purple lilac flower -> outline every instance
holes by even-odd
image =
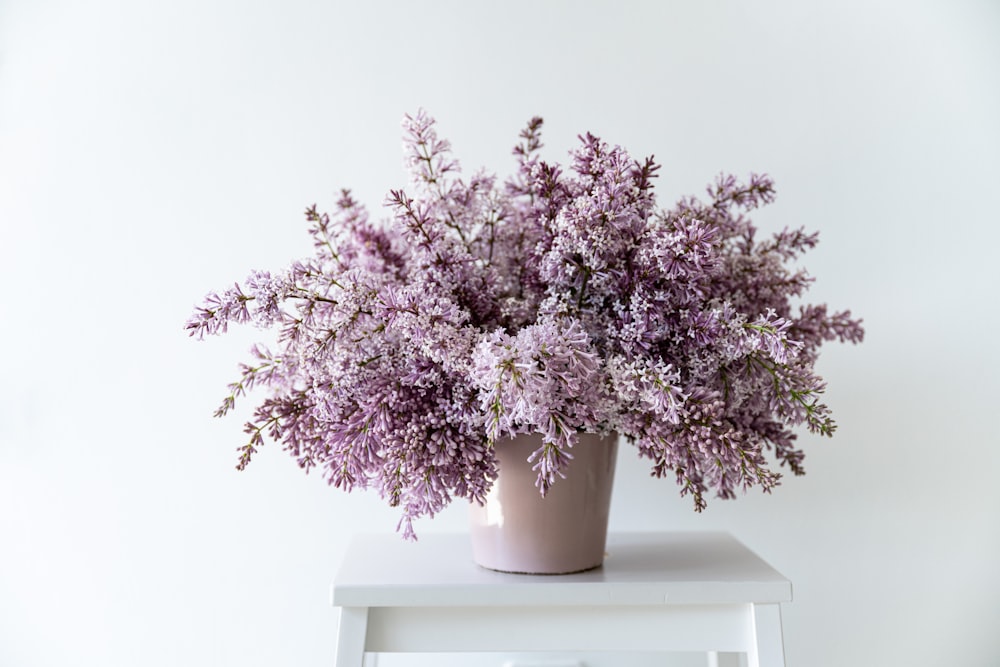
[[[457,497],[481,502],[498,474],[494,449],[516,434],[539,433],[544,443],[531,457],[541,494],[560,481],[581,433],[621,433],[651,462],[654,476],[672,475],[700,511],[709,492],[726,499],[755,486],[769,492],[781,480],[770,459],[802,475],[803,452],[795,446],[797,425],[828,436],[836,427],[821,399],[825,385],[813,370],[823,341],[861,342],[864,330],[848,311],[829,313],[825,305],[792,306],[805,294],[812,278],[792,264],[819,241],[816,233],[790,229],[760,240],[748,213],[774,200],[773,182],[762,174],[744,181],[722,174],[708,189],[708,200],[686,197],[671,208],[658,208],[653,184],[659,167],[651,157],[641,161],[587,133],[566,168],[540,159],[542,119],[532,118],[514,151],[518,169],[504,182],[481,170],[465,180],[447,141],[438,138],[434,120],[422,111],[404,118],[404,161],[411,175],[409,190],[392,190],[385,201],[391,215],[377,222],[345,189],[331,214],[307,207],[306,218],[316,252],[279,272],[253,271],[243,283],[208,295],[186,325],[192,337],[225,333],[230,322],[277,330],[277,349],[255,346],[216,414],[225,415],[254,388],[269,392],[254,411],[236,467],[243,469],[268,438],[280,443],[305,471],[317,468],[330,484],[345,490],[372,488],[403,513],[398,529],[413,538],[413,519],[434,515]]]

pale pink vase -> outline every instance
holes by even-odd
[[[610,503],[617,450],[617,436],[580,435],[564,479],[558,479],[543,498],[535,485],[537,474],[526,460],[542,443],[542,435],[532,434],[496,442],[496,451],[500,471],[484,506],[473,501],[470,512],[473,560],[483,567],[506,572],[532,574],[563,574],[583,571],[600,566],[604,559]]]

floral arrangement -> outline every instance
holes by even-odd
[[[386,201],[392,216],[377,223],[345,189],[332,215],[310,207],[305,211],[316,252],[278,274],[254,270],[242,284],[208,296],[186,325],[195,337],[225,332],[231,322],[278,328],[276,352],[258,344],[216,414],[225,415],[246,392],[261,384],[271,389],[245,428],[250,440],[240,448],[239,469],[243,469],[267,437],[281,444],[306,472],[317,466],[331,485],[347,490],[373,487],[403,514],[398,529],[412,538],[414,517],[432,516],[458,496],[481,502],[498,474],[494,448],[507,436],[540,432],[544,443],[531,457],[542,494],[563,475],[579,433],[620,433],[651,461],[654,476],[672,475],[700,512],[710,491],[724,499],[755,486],[768,491],[780,481],[768,458],[801,475],[803,456],[792,428],[803,423],[813,432],[830,436],[836,427],[820,398],[825,386],[813,369],[823,341],[862,341],[863,329],[848,311],[830,314],[824,305],[792,305],[812,280],[791,262],[817,243],[817,234],[791,229],[761,240],[746,213],[774,199],[774,186],[767,176],[753,175],[744,183],[723,175],[708,189],[708,201],[685,197],[671,209],[658,209],[653,189],[658,165],[650,158],[641,161],[589,134],[583,135],[568,170],[539,158],[541,118],[531,119],[514,150],[518,170],[503,183],[483,171],[463,180],[448,143],[437,136],[434,120],[422,111],[403,121],[412,193],[391,190]]]

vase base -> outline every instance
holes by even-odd
[[[566,571],[532,571],[503,569],[499,567],[492,567],[478,563],[475,564],[484,569],[505,574],[509,574],[535,576],[556,576],[576,574],[595,570],[603,567],[603,562],[594,565],[585,567],[578,569],[574,569]]]

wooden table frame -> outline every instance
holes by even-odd
[[[467,535],[424,535],[414,544],[393,535],[359,535],[352,541],[331,590],[332,603],[341,609],[336,667],[363,667],[365,653],[616,651],[703,651],[714,662],[717,652],[743,652],[750,667],[784,667],[780,603],[792,601],[791,583],[727,533],[674,532],[610,534],[604,567],[573,575],[541,576],[506,574],[480,568],[473,563]]]

